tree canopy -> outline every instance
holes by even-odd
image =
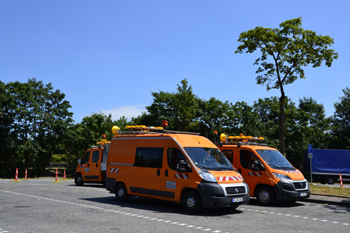
[[[305,78],[303,67],[310,65],[315,68],[321,66],[324,61],[329,68],[332,64],[333,60],[338,58],[338,54],[334,50],[329,48],[334,42],[332,38],[328,36],[317,35],[316,32],[302,29],[302,17],[283,21],[278,28],[264,28],[260,26],[242,33],[237,41],[241,43],[237,48],[236,53],[243,53],[244,50],[247,53],[252,53],[259,49],[261,56],[255,60],[254,65],[259,65],[256,71],[257,77],[256,76],[257,84],[266,85],[267,90],[274,89],[279,89],[281,94],[279,101],[280,106],[279,121],[279,148],[281,153],[285,154],[284,134],[285,114],[284,112],[286,96],[284,90],[284,86],[292,83],[299,78]]]

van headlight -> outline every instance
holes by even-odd
[[[203,170],[199,170],[199,173],[200,177],[206,181],[211,182],[217,182],[216,178],[211,173],[202,171]]]
[[[291,180],[291,178],[289,176],[278,173],[273,173],[274,176],[279,179]]]

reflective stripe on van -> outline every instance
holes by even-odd
[[[176,173],[174,174],[174,178],[183,179],[188,179],[188,176],[186,174]]]
[[[239,176],[225,176],[223,177],[217,177],[217,180],[220,181],[227,181],[234,180],[238,181],[236,180],[242,181],[242,178]]]
[[[257,172],[248,172],[248,175],[251,176],[256,176],[261,177],[261,173]]]
[[[119,168],[112,168],[111,167],[110,172],[117,173],[119,172]]]

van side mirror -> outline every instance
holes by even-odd
[[[78,162],[79,166],[81,163],[81,158],[79,158],[77,162]]]
[[[264,171],[265,169],[262,164],[258,161],[254,161],[251,163],[251,167],[253,171]]]
[[[177,165],[177,171],[180,172],[184,172],[189,171],[187,172],[191,171],[191,169],[188,165],[188,163],[184,160],[179,160],[178,164]]]

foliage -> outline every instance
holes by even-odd
[[[256,72],[258,75],[256,78],[257,84],[266,85],[267,90],[274,89],[280,89],[281,95],[279,100],[280,104],[279,121],[279,145],[281,153],[285,155],[285,144],[284,140],[285,126],[285,104],[286,98],[284,90],[284,86],[292,83],[299,78],[306,78],[302,67],[310,65],[315,68],[321,66],[322,62],[325,61],[326,66],[330,67],[334,59],[338,59],[338,54],[328,47],[334,43],[334,40],[328,36],[317,35],[314,31],[306,30],[302,29],[302,18],[296,18],[280,23],[280,28],[269,28],[257,27],[246,32],[242,32],[238,40],[241,43],[235,53],[243,53],[244,50],[247,53],[252,53],[259,49],[262,56],[256,59],[254,64],[259,66]]]
[[[3,152],[6,158],[1,170],[4,171],[2,175],[7,176],[13,172],[15,168],[33,168],[38,175],[43,175],[53,153],[62,151],[63,148],[62,143],[63,137],[66,133],[68,127],[72,122],[72,113],[67,110],[71,107],[68,101],[64,100],[65,95],[58,90],[54,91],[51,83],[45,85],[41,82],[33,78],[26,83],[14,82],[10,82],[5,85],[6,99],[1,102],[3,111],[2,114],[4,120],[1,127],[6,128],[8,135],[4,137],[8,146],[7,151]],[[4,89],[2,84],[2,86],[2,92]]]
[[[350,94],[350,88],[346,88],[342,90],[344,95],[345,96],[343,96],[339,98],[339,102],[334,103],[335,111],[333,118],[332,137],[333,135],[334,142],[332,146],[332,149],[350,149]]]

